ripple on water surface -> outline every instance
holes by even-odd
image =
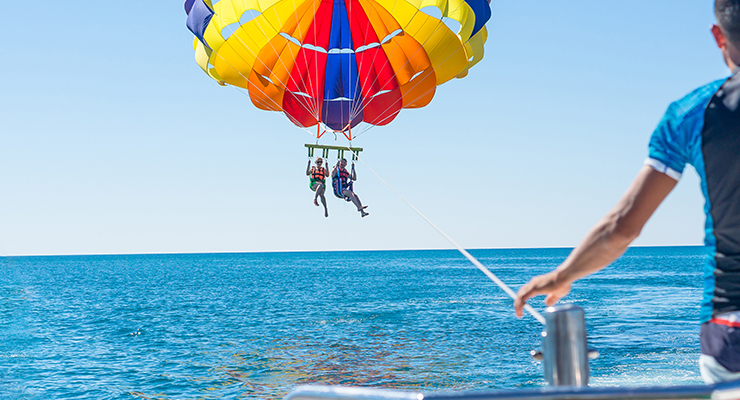
[[[17,257],[1,259],[0,296],[0,372],[0,393],[9,393],[11,398],[43,399],[48,398],[281,398],[298,384],[334,384],[431,391],[506,389],[543,386],[541,366],[529,359],[528,350],[539,348],[541,326],[531,318],[513,319],[510,298],[454,251],[395,251],[391,252],[357,252],[51,257]],[[631,250],[611,268],[576,284],[568,300],[585,308],[591,344],[602,353],[592,364],[592,385],[698,384],[698,313],[703,249],[699,248],[640,248]],[[473,253],[514,288],[529,278],[554,268],[567,257],[568,249],[530,249],[526,250],[478,250]],[[531,304],[542,309],[540,298]]]

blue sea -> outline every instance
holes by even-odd
[[[520,320],[513,315],[511,298],[454,250],[270,253],[11,257],[0,258],[0,398],[23,399],[281,399],[298,384],[328,384],[429,391],[514,389],[545,386],[541,364],[531,359],[529,351],[540,348],[542,326],[530,315]],[[576,283],[566,301],[585,308],[590,346],[600,351],[601,357],[591,362],[591,386],[699,384],[699,309],[704,251],[701,247],[632,248],[608,269]],[[515,290],[532,276],[551,270],[566,258],[570,249],[473,250],[471,252]],[[530,303],[543,311],[542,297]]]

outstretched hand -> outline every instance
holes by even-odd
[[[525,302],[530,298],[542,294],[546,295],[545,302],[548,306],[552,306],[569,292],[573,281],[598,271],[607,266],[627,250],[630,243],[636,238],[647,221],[661,203],[676,185],[677,181],[645,164],[628,190],[614,208],[594,226],[582,241],[556,270],[533,278],[518,291],[514,304],[516,315],[522,317]]]
[[[552,306],[569,292],[571,288],[571,282],[565,280],[560,277],[559,271],[552,271],[552,272],[534,277],[526,284],[520,288],[514,302],[514,306],[517,317],[521,318],[523,314],[523,309],[527,300],[532,297],[543,294],[547,295],[545,299],[546,306]]]

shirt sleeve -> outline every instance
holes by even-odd
[[[682,126],[682,121],[677,112],[678,105],[674,103],[669,106],[664,116],[656,128],[651,137],[649,144],[648,158],[645,160],[645,164],[650,166],[657,171],[663,173],[676,180],[680,179],[686,165],[691,160],[687,156],[687,151],[690,141],[689,133]]]

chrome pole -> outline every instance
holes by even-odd
[[[572,304],[566,304],[548,307],[545,314],[546,327],[543,333],[543,358],[545,379],[551,386],[570,386],[579,387],[588,385],[589,375],[589,352],[587,344],[584,313],[583,309]]]

